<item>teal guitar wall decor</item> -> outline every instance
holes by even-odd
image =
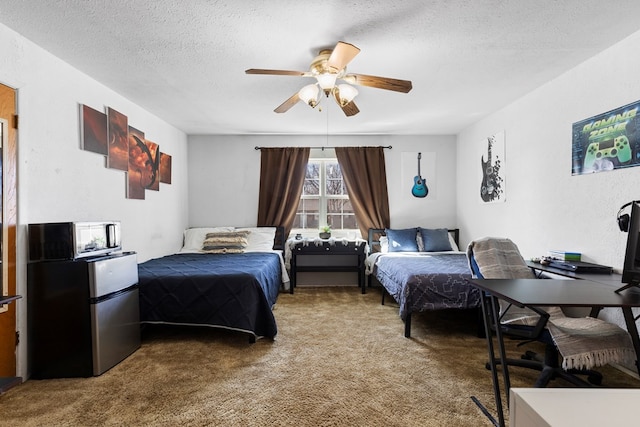
[[[418,153],[418,174],[414,178],[414,184],[412,190],[412,194],[414,197],[423,198],[427,196],[428,192],[428,188],[425,182],[421,176],[420,167],[421,153]]]

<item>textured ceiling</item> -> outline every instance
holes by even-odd
[[[261,133],[326,134],[452,134],[493,112],[640,29],[640,1],[634,0],[603,1],[599,0],[413,0],[407,1],[327,0],[312,2],[297,0],[250,1],[101,0],[0,0],[0,22],[166,121],[189,134],[256,134]],[[360,86],[356,101],[361,113],[348,119],[332,100],[322,99],[322,112],[300,103],[283,115],[272,110],[311,80],[299,77],[246,75],[244,69],[259,68],[306,71],[320,48],[333,47],[338,40],[357,45],[362,51],[348,66],[350,72],[411,80],[414,89],[407,94]]]

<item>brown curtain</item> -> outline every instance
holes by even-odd
[[[369,228],[388,228],[390,224],[390,218],[384,152],[384,147],[335,147],[337,160],[340,165],[348,194],[363,238],[367,238]]]
[[[302,191],[310,151],[309,147],[288,147],[284,148],[261,148],[261,160],[258,217],[257,226],[282,226],[284,230],[284,237],[288,236],[293,224]]]

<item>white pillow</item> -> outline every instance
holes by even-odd
[[[247,239],[248,243],[244,251],[247,252],[269,252],[273,250],[275,235],[276,231],[276,227],[239,227],[234,230],[243,231],[251,231]]]
[[[388,251],[388,239],[386,235],[385,236],[381,236],[379,239],[380,247],[380,252],[383,253],[387,253]]]
[[[208,233],[224,232],[233,231],[235,227],[197,227],[195,228],[189,228],[184,231],[184,239],[183,246],[181,251],[201,251],[202,249],[205,238]]]

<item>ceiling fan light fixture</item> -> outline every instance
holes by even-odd
[[[302,87],[298,93],[299,98],[313,108],[318,104],[318,98],[319,90],[315,83]]]
[[[320,102],[319,88],[323,90],[327,98],[331,95],[347,117],[355,116],[360,111],[354,100],[358,94],[358,90],[352,86],[364,86],[404,93],[408,93],[412,88],[412,82],[407,80],[360,74],[347,74],[347,66],[356,55],[360,52],[359,48],[349,43],[339,41],[333,49],[322,49],[310,64],[309,71],[300,71],[261,69],[246,69],[245,74],[263,74],[288,76],[311,77],[316,78],[316,83],[304,87],[290,97],[273,111],[277,113],[283,113],[287,111],[301,100],[314,109]],[[338,79],[348,84],[335,85]]]
[[[320,87],[324,90],[326,97],[330,94],[335,85],[337,77],[337,74],[331,73],[324,73],[316,75],[316,78]]]
[[[347,84],[338,84],[339,97],[341,105],[343,106],[353,101],[358,94],[358,90],[354,87]]]

